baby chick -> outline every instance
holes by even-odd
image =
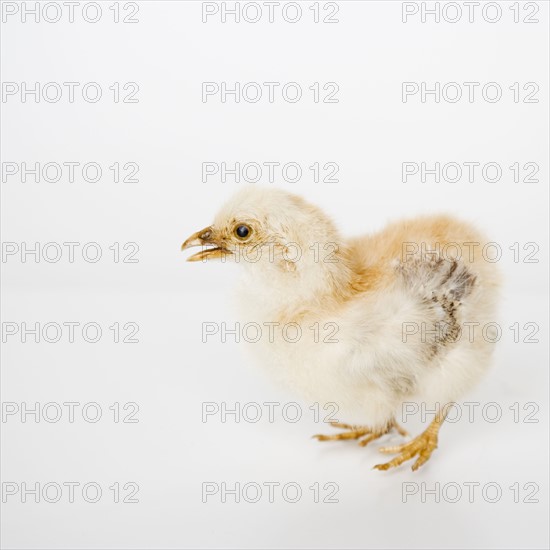
[[[377,233],[349,239],[342,237],[326,213],[298,196],[275,188],[247,187],[232,197],[216,216],[213,224],[189,237],[181,247],[204,246],[189,261],[220,259],[242,264],[247,281],[240,296],[248,320],[265,329],[251,348],[276,376],[307,399],[321,404],[335,403],[347,424],[332,424],[343,431],[337,434],[314,436],[321,440],[357,439],[362,446],[395,428],[404,435],[394,418],[405,403],[416,402],[438,412],[423,434],[400,446],[379,449],[397,455],[392,461],[374,466],[383,471],[416,457],[413,471],[425,463],[437,446],[438,432],[449,406],[475,385],[488,368],[493,343],[468,329],[494,322],[498,278],[494,264],[484,260],[479,250],[486,241],[468,224],[446,216],[426,216],[394,223]]]

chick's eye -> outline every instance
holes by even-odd
[[[241,239],[245,239],[250,235],[251,231],[251,229],[246,225],[243,224],[236,226],[235,231],[236,236]]]

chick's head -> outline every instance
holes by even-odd
[[[327,244],[332,244],[336,252],[339,239],[338,234],[331,220],[318,208],[308,203],[300,197],[279,189],[251,186],[241,190],[228,200],[215,217],[214,222],[209,226],[191,235],[182,245],[182,250],[195,246],[203,246],[201,251],[189,257],[188,261],[220,259],[276,270],[295,271],[312,264],[319,255],[319,249],[326,252]]]

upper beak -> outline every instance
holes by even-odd
[[[214,247],[204,249],[188,258],[187,261],[196,261],[208,259],[222,258],[227,254],[231,254],[231,252],[225,249],[217,239],[216,236],[215,230],[210,226],[199,231],[190,236],[181,246],[181,250],[197,246],[205,246],[210,245]]]

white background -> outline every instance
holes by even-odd
[[[66,10],[58,23],[22,21],[20,12],[2,23],[2,81],[7,82],[98,82],[104,95],[97,103],[85,102],[77,88],[76,102],[2,96],[2,162],[98,162],[104,170],[100,182],[69,181],[23,183],[17,174],[2,183],[2,242],[79,242],[74,264],[66,254],[55,264],[15,254],[2,262],[2,321],[15,323],[96,322],[104,329],[98,344],[85,343],[77,329],[75,342],[21,342],[21,334],[9,337],[2,350],[2,402],[100,402],[104,415],[97,424],[84,421],[78,409],[75,422],[35,422],[33,417],[8,416],[2,421],[2,481],[15,483],[96,482],[104,489],[100,502],[86,503],[78,490],[73,504],[65,493],[58,503],[22,501],[19,493],[2,505],[2,547],[17,548],[548,548],[548,290],[548,3],[536,2],[538,23],[515,23],[511,3],[499,2],[503,15],[497,23],[485,21],[478,6],[473,24],[465,12],[459,22],[422,23],[419,13],[402,23],[402,2],[339,2],[338,24],[313,23],[312,2],[302,2],[302,19],[290,25],[276,9],[274,22],[245,23],[221,22],[219,14],[202,23],[200,2],[139,2],[138,24],[113,23],[112,2],[101,2],[102,18],[95,24],[85,22],[78,6],[71,24]],[[292,402],[296,397],[277,391],[233,339],[201,341],[202,322],[235,322],[230,290],[240,283],[238,268],[224,264],[187,264],[178,246],[191,233],[208,225],[224,200],[244,183],[212,177],[202,182],[202,162],[299,162],[304,176],[296,184],[277,179],[276,184],[324,207],[347,235],[376,230],[389,220],[424,212],[449,212],[478,224],[504,251],[499,265],[505,276],[500,321],[504,331],[496,352],[493,371],[465,401],[499,404],[501,421],[491,423],[480,414],[443,427],[438,450],[424,468],[413,474],[408,465],[385,474],[371,469],[383,459],[375,443],[363,450],[353,443],[317,443],[310,435],[333,430],[314,420],[308,403],[301,403],[302,420],[290,424],[278,413],[274,422],[221,421],[219,414],[202,421],[202,403]],[[501,181],[443,182],[401,181],[402,162],[497,162],[503,169]],[[274,102],[221,102],[219,95],[201,101],[201,84],[205,82],[300,82],[304,95],[298,103],[287,103],[278,92]],[[304,492],[298,503],[286,502],[277,488],[273,504],[265,493],[257,504],[215,494],[202,502],[203,483],[298,483]],[[480,82],[473,103],[401,97],[402,82]],[[339,164],[338,183],[313,183],[309,167],[315,162]],[[137,162],[139,183],[114,183],[109,168],[114,163]],[[137,322],[139,344],[113,343],[112,323]],[[113,423],[110,404],[137,402],[139,423]],[[114,242],[139,244],[138,263],[115,263],[110,248]],[[338,103],[314,103],[308,86],[336,81]],[[538,183],[514,183],[509,165],[536,161]],[[138,82],[138,103],[113,102],[112,83]],[[539,343],[515,343],[510,325],[537,322]],[[114,503],[111,484],[138,483],[138,503]],[[536,82],[538,103],[515,103],[509,85]],[[537,242],[539,263],[515,262],[510,245]],[[310,485],[338,484],[337,503],[315,503]],[[499,82],[504,96],[496,103],[484,102],[479,89],[487,82]],[[104,255],[96,264],[83,261],[80,251],[87,242],[99,242]],[[538,423],[514,422],[513,403],[525,421],[525,403],[536,403]],[[502,488],[501,500],[491,503],[480,491],[489,482]],[[536,502],[526,503],[525,483],[537,484]],[[403,500],[405,482],[418,483],[418,493]],[[423,428],[417,418],[406,427],[416,435]],[[466,482],[480,483],[469,502]],[[454,483],[462,489],[462,497],[452,504]],[[421,496],[421,484],[441,497]],[[517,482],[520,488],[518,504],[510,487]],[[532,10],[520,6],[521,20]]]

